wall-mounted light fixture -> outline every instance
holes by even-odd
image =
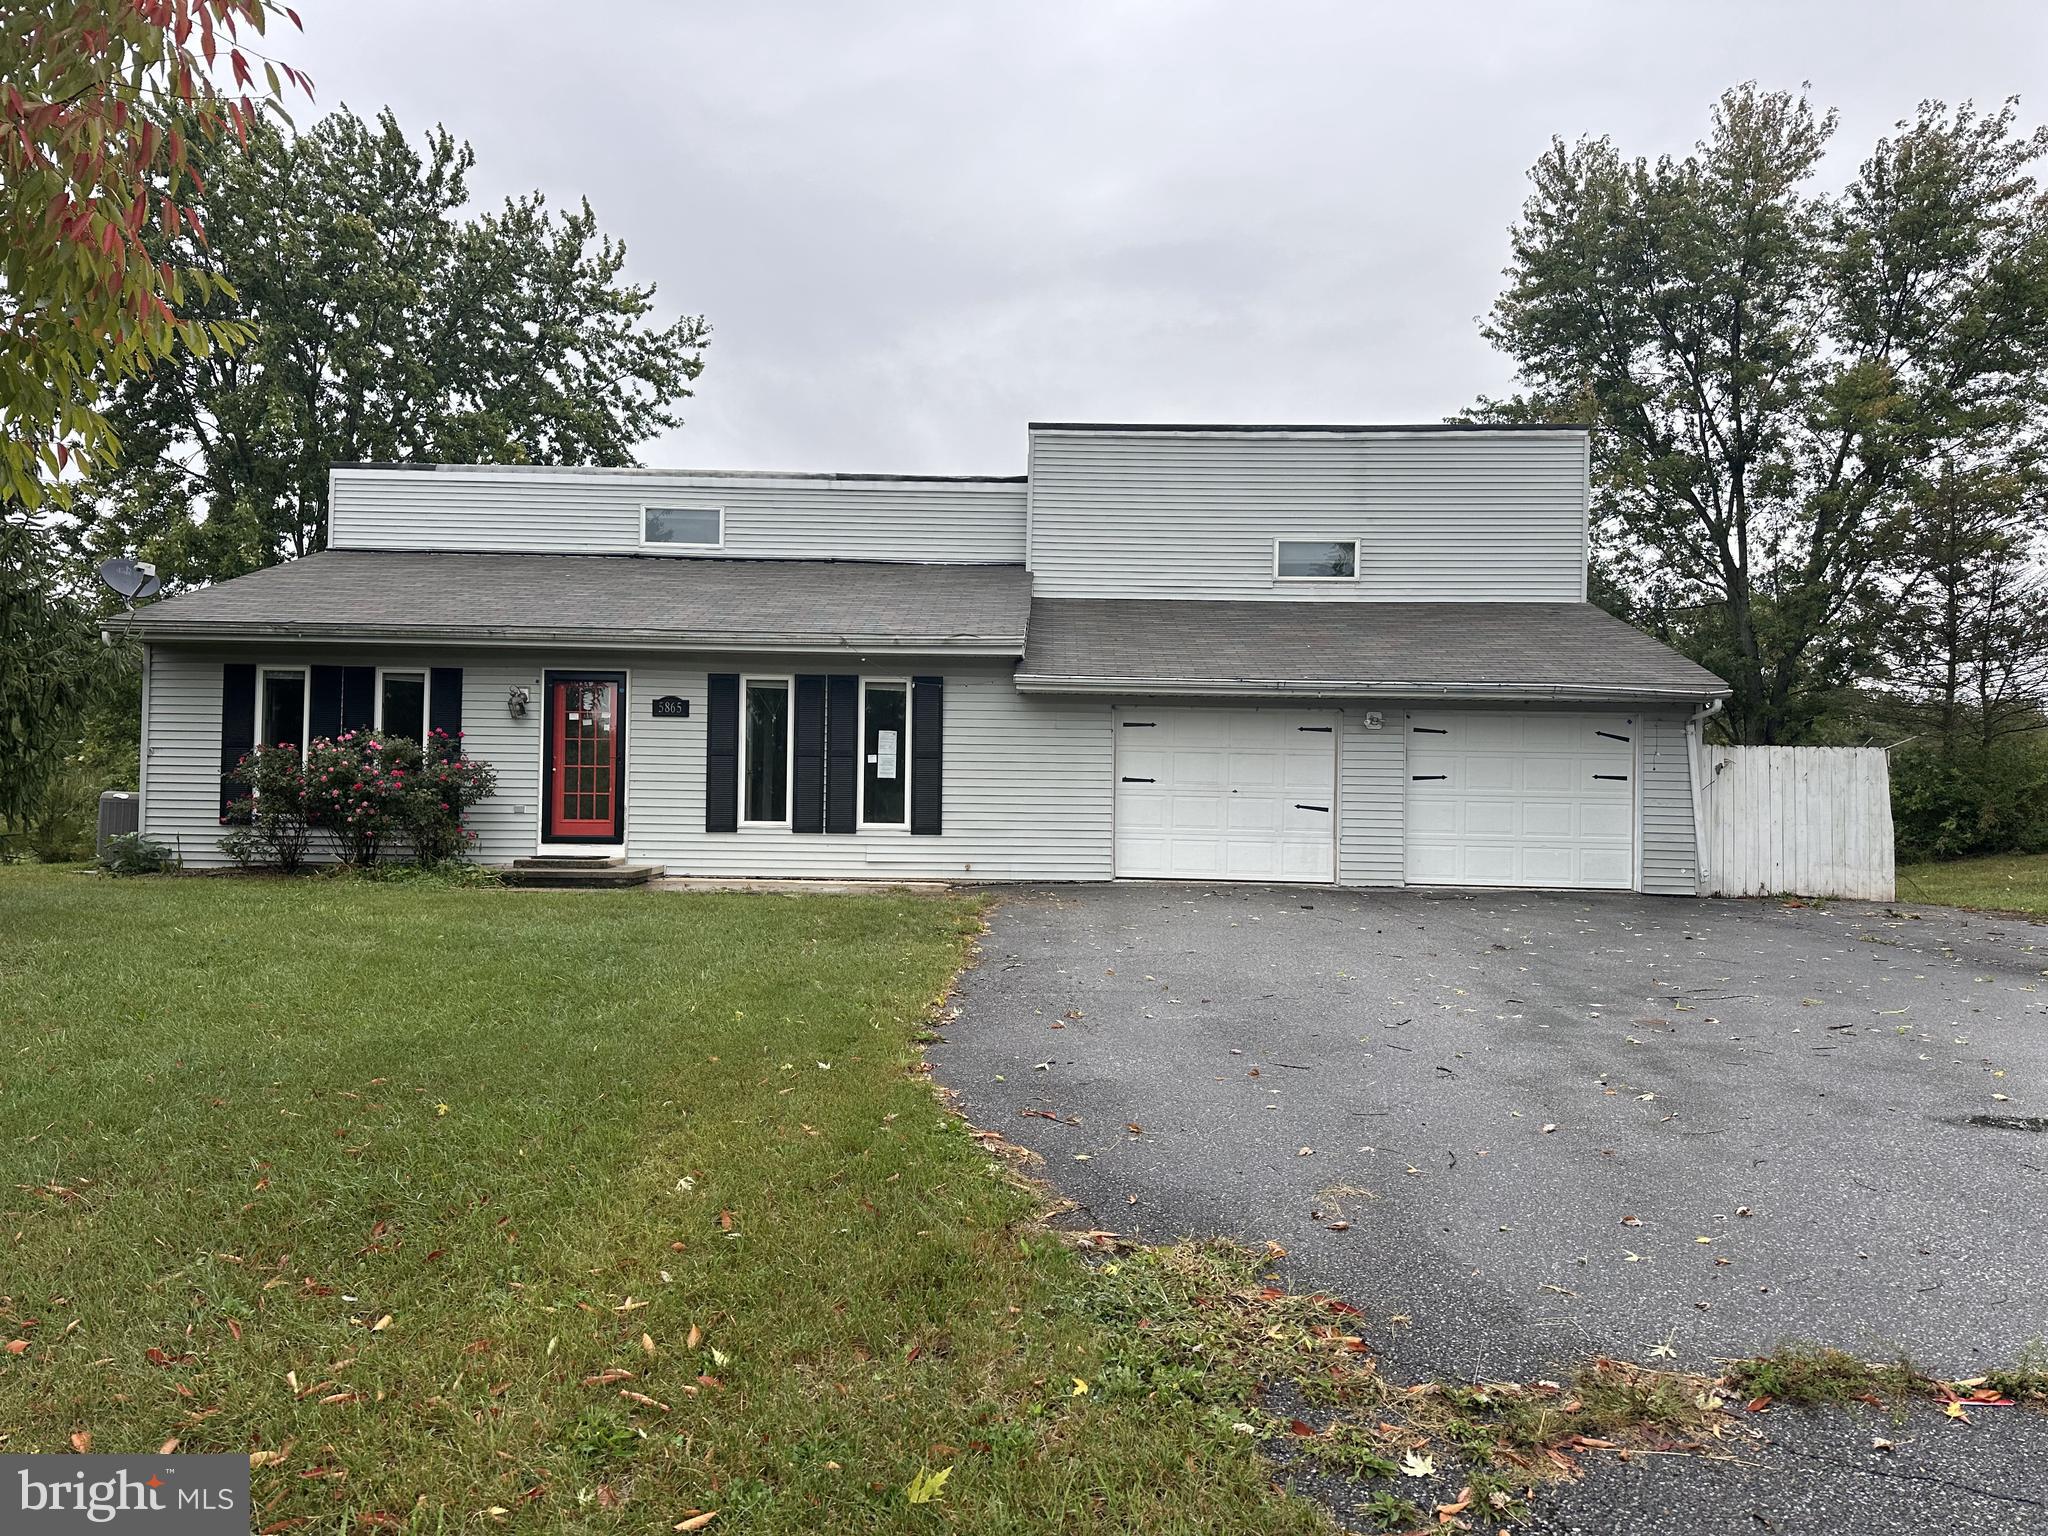
[[[507,705],[510,716],[516,719],[524,717],[527,713],[530,700],[529,690],[524,687],[514,686],[509,691]]]

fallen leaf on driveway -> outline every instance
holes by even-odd
[[[1972,1422],[1964,1408],[1963,1403],[1959,1400],[1950,1400],[1944,1404],[1943,1412],[1948,1417],[1966,1423]]]
[[[673,1528],[676,1532],[692,1532],[702,1530],[716,1520],[718,1511],[712,1510],[697,1514],[677,1523]]]
[[[1302,1146],[1297,1153],[1297,1157],[1305,1157],[1314,1155],[1314,1148],[1307,1146]]]
[[[1422,1478],[1433,1475],[1437,1469],[1434,1459],[1430,1454],[1409,1450],[1404,1454],[1400,1463],[1400,1471],[1409,1477]]]
[[[1464,1512],[1473,1503],[1473,1489],[1468,1485],[1461,1489],[1458,1498],[1455,1502],[1435,1505],[1435,1512],[1440,1524],[1448,1523],[1452,1518]]]
[[[1629,1227],[1640,1227],[1642,1223],[1639,1218],[1631,1214],[1620,1217],[1620,1224]]]

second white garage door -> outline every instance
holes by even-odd
[[[1407,713],[1406,880],[1412,884],[1627,889],[1635,883],[1635,722],[1632,717],[1579,714],[1444,711]]]
[[[1121,707],[1116,710],[1115,872],[1120,877],[1326,883],[1334,879],[1335,733],[1341,717],[1333,711]]]

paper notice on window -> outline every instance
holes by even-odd
[[[898,776],[898,733],[891,730],[878,730],[876,759],[877,765],[877,778],[881,780],[895,780]]]

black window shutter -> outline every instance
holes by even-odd
[[[910,728],[912,752],[910,788],[910,831],[916,835],[939,835],[942,831],[943,747],[943,679],[939,677],[917,677],[912,680],[910,707]]]
[[[796,833],[823,833],[825,823],[825,780],[826,678],[821,675],[797,675],[794,680],[792,831]]]
[[[858,675],[832,675],[827,681],[825,832],[836,834],[854,834],[857,824],[857,796],[861,764],[860,739],[860,684]]]
[[[232,801],[247,796],[247,789],[229,783],[228,776],[253,748],[255,732],[256,667],[252,664],[224,664],[222,671],[222,698],[220,744],[221,785],[220,790],[220,814],[225,817]]]
[[[376,669],[372,667],[348,667],[342,669],[339,713],[341,730],[366,730],[373,726],[375,718]]]
[[[736,832],[738,823],[739,676],[735,674],[713,674],[708,677],[705,824],[706,832]]]
[[[331,739],[340,735],[343,704],[343,669],[336,666],[314,665],[310,670],[310,689],[308,733],[312,740]]]
[[[430,685],[427,722],[429,731],[439,730],[452,737],[459,737],[463,727],[463,669],[459,667],[435,667],[430,670]]]

